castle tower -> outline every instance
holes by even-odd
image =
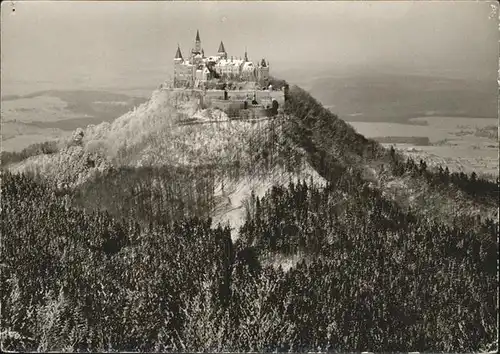
[[[257,74],[257,78],[258,82],[262,85],[267,85],[267,83],[269,79],[269,68],[268,64],[265,59],[262,59],[258,66]]]
[[[247,53],[247,49],[245,46],[245,51],[244,58],[245,62],[248,62],[248,60],[249,62]]]
[[[201,54],[201,42],[199,32],[199,30],[197,30],[195,41],[195,47],[193,51],[193,53],[197,54]]]
[[[223,57],[221,58],[227,59],[227,53],[224,46],[223,42],[221,41],[220,45],[219,46],[218,52],[218,56]]]
[[[177,87],[178,82],[183,79],[183,75],[181,67],[184,60],[181,52],[179,44],[174,58],[173,60],[174,62],[174,87]]]
[[[175,57],[174,58],[174,63],[179,63],[183,61],[183,57],[181,52],[179,44],[178,45],[178,46]]]

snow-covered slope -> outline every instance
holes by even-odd
[[[91,180],[96,173],[112,168],[150,166],[228,166],[238,162],[240,172],[231,178],[224,174],[217,178],[214,188],[218,202],[213,215],[214,223],[229,224],[235,231],[243,222],[246,214],[244,204],[252,192],[261,197],[273,184],[283,184],[300,179],[313,180],[322,185],[325,181],[306,161],[304,152],[297,148],[285,152],[283,148],[288,144],[280,130],[280,124],[285,118],[264,119],[257,122],[229,120],[224,113],[216,110],[197,110],[198,97],[196,91],[161,89],[153,92],[149,101],[109,123],[89,126],[76,132],[70,141],[62,141],[60,151],[54,154],[34,156],[10,168],[15,172],[33,172],[61,186],[74,187]],[[293,169],[285,168],[287,158],[298,158],[292,162]]]
[[[316,186],[325,186],[325,181],[307,162],[303,161],[296,167],[295,171],[287,171],[283,166],[276,165],[262,174],[247,174],[243,177],[237,180],[224,179],[219,182],[215,190],[215,197],[220,200],[212,215],[212,220],[214,225],[221,224],[230,226],[233,240],[237,237],[237,233],[239,229],[244,223],[247,212],[247,202],[253,192],[256,197],[262,198],[273,185],[286,185],[290,182],[296,183],[300,180],[312,181]]]

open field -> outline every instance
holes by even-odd
[[[368,137],[384,137],[388,136],[409,137],[428,137],[432,144],[436,144],[446,140],[449,145],[460,144],[464,142],[463,136],[468,136],[467,142],[474,140],[476,136],[475,142],[495,142],[494,136],[490,139],[480,139],[485,137],[477,136],[476,132],[485,128],[497,127],[499,120],[492,118],[475,118],[453,117],[418,117],[409,119],[409,124],[382,122],[366,122],[350,121],[346,119],[358,132]]]
[[[498,147],[495,149],[491,148],[487,149],[483,149],[466,147],[436,146],[420,147],[406,147],[395,145],[396,148],[403,150],[405,154],[412,157],[416,160],[425,159],[430,166],[435,165],[447,166],[452,171],[462,171],[470,174],[474,171],[480,175],[494,176],[498,176],[498,169],[499,165],[498,158]]]
[[[73,131],[80,127],[85,127],[90,124],[98,124],[104,121],[111,121],[147,100],[143,90],[134,90],[127,94],[111,92],[78,90],[74,91],[54,90],[47,90],[24,95],[10,95],[2,97],[1,111],[2,127],[2,151],[18,151],[34,143],[66,137]]]
[[[498,121],[494,119],[468,118],[457,117],[420,117],[409,120],[411,124],[416,122],[419,125],[407,124],[397,124],[381,122],[349,122],[357,131],[370,138],[385,137],[408,137],[410,141],[412,137],[429,137],[430,146],[417,146],[410,143],[384,144],[388,146],[393,145],[397,148],[402,150],[408,155],[418,159],[423,158],[431,165],[441,164],[443,166],[448,166],[450,170],[469,172],[475,171],[482,174],[498,175],[499,164],[498,159]]]
[[[55,140],[68,137],[71,133],[70,131],[66,131],[56,128],[41,128],[20,122],[12,121],[2,122],[1,147],[1,151],[18,151],[32,144],[38,143],[50,140]]]

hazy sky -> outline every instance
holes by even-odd
[[[200,30],[202,45],[207,55],[216,52],[222,38],[229,55],[242,56],[246,45],[251,59],[266,57],[271,63],[272,72],[293,67],[323,67],[331,65],[338,69],[351,65],[359,65],[376,70],[397,66],[411,71],[447,75],[462,75],[468,77],[490,77],[495,80],[498,67],[498,40],[499,36],[498,15],[494,13],[496,2],[232,2],[50,2],[15,2],[16,11],[12,14],[10,2],[3,1],[1,16],[1,49],[2,91],[15,91],[15,85],[42,85],[94,87],[147,85],[159,83],[171,73],[172,59],[178,42],[185,56],[193,45],[196,29]]]

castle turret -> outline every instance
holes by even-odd
[[[245,51],[244,58],[245,62],[248,62],[248,60],[249,62],[247,53],[247,49],[245,46]]]
[[[180,48],[179,44],[178,46],[175,57],[174,58],[174,63],[179,63],[183,61],[183,58]]]
[[[195,42],[195,47],[193,51],[193,52],[197,54],[201,54],[201,42],[199,32],[199,30],[197,30]]]
[[[257,71],[257,78],[258,82],[262,85],[266,85],[269,78],[269,68],[268,64],[265,59],[262,59],[260,63],[259,64]]]
[[[183,80],[183,73],[181,68],[184,61],[183,58],[180,48],[179,43],[178,46],[173,62],[174,60],[174,86],[178,85],[179,80]]]
[[[217,55],[222,58],[227,59],[227,53],[224,46],[223,42],[221,40],[221,43],[220,43]]]

